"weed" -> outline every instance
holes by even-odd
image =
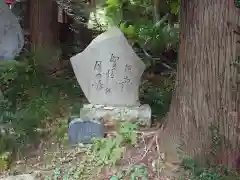
[[[135,131],[137,130],[137,126],[138,125],[127,122],[122,122],[122,124],[120,126],[119,132],[123,137],[125,142],[129,143],[133,145],[135,145],[137,142],[137,135]]]
[[[236,180],[240,179],[236,172],[233,171],[223,166],[218,165],[210,167],[202,167],[195,161],[191,158],[187,157],[183,159],[182,164],[182,165],[184,169],[189,171],[189,175],[191,180]]]
[[[165,85],[160,87],[152,86],[154,85],[147,81],[143,81],[143,82],[140,89],[140,99],[143,104],[149,104],[151,107],[152,112],[154,120],[155,119],[160,119],[165,116],[169,109],[169,107],[172,95],[172,84],[170,85]]]
[[[93,155],[96,162],[94,163],[98,166],[113,166],[117,164],[121,159],[124,152],[124,147],[126,144],[130,144],[135,145],[137,142],[137,135],[135,130],[137,129],[137,125],[128,122],[120,123],[120,127],[118,132],[113,138],[107,139],[94,139],[94,141],[93,145],[91,149],[91,154]]]
[[[0,86],[3,94],[0,97],[0,127],[1,131],[0,136],[1,145],[0,149],[0,153],[8,152],[19,151],[19,148],[26,147],[26,145],[35,141],[41,135],[39,130],[44,129],[50,118],[54,119],[57,115],[59,117],[61,107],[67,105],[66,101],[75,100],[83,94],[75,79],[67,78],[63,75],[56,76],[49,73],[44,66],[49,57],[44,53],[39,51],[35,53],[23,53],[17,61],[0,61]]]
[[[10,160],[11,154],[10,152],[7,152],[0,154],[0,172],[8,169],[10,164]]]
[[[130,177],[131,180],[138,180],[139,178],[143,180],[147,180],[148,178],[148,171],[146,166],[139,164],[141,165],[135,165],[126,171],[120,171],[118,174],[111,177],[110,180],[121,180],[125,178],[123,177]]]
[[[124,151],[124,147],[122,147],[123,139],[124,139],[123,136],[119,135],[116,135],[116,137],[110,140],[108,139],[94,140],[94,143],[91,150],[93,155],[96,159],[96,164],[99,166],[103,165],[103,166],[107,165],[112,166],[116,164],[121,158]]]
[[[55,134],[57,138],[57,140],[63,144],[67,144],[68,142],[68,133],[67,135],[68,127],[68,121],[67,119],[63,119],[59,122],[58,122]]]
[[[93,179],[93,175],[98,175],[105,167],[108,168],[118,165],[123,156],[124,151],[126,145],[130,145],[134,146],[137,142],[137,135],[135,130],[138,128],[136,124],[133,124],[128,122],[124,122],[120,124],[119,129],[114,137],[110,138],[102,139],[93,139],[93,144],[87,148],[86,152],[86,156],[79,162],[77,166],[69,168],[69,169],[62,171],[58,168],[55,171],[53,177],[45,177],[51,180],[55,180],[56,177],[61,178],[65,180],[73,180],[77,179],[86,180]],[[143,165],[135,165],[126,170],[120,171],[115,175],[111,177],[111,180],[117,179],[122,179],[125,177],[131,177],[132,180],[139,179],[137,178],[147,179],[147,168]]]

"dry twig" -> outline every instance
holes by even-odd
[[[149,151],[152,147],[155,141],[156,144],[159,155],[160,155],[161,151],[160,153],[160,149],[158,143],[158,137],[163,130],[164,129],[164,125],[162,125],[160,129],[156,130],[153,138],[149,143],[147,147],[147,149],[142,157],[140,161],[142,161],[146,156]]]

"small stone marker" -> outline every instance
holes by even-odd
[[[100,119],[96,119],[96,118],[91,119],[87,117],[83,118],[75,118],[70,121],[68,131],[68,135],[70,143],[70,144],[75,145],[80,143],[84,144],[88,144],[92,143],[92,139],[93,137],[98,138],[103,138],[104,136],[104,128],[103,124]]]
[[[121,120],[128,121],[132,120],[141,121],[141,124],[149,126],[151,123],[151,109],[149,105],[140,105],[139,100],[139,89],[141,77],[145,69],[145,65],[135,53],[124,36],[120,29],[116,27],[112,27],[107,31],[96,37],[84,51],[74,56],[70,59],[76,77],[85,95],[90,103],[83,106],[83,107],[80,111],[80,117],[99,118],[106,120],[104,117],[108,117],[108,120]]]

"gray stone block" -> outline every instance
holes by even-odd
[[[68,131],[68,135],[70,144],[75,145],[80,143],[84,144],[88,144],[92,143],[92,139],[93,137],[98,138],[103,138],[104,136],[104,126],[100,118],[90,118],[87,117],[83,118],[76,118],[72,119],[69,123]]]

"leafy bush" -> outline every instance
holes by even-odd
[[[155,86],[151,83],[147,81],[143,81],[142,85],[140,89],[140,99],[142,103],[149,104],[151,107],[154,118],[161,118],[165,116],[169,109],[170,104],[172,95],[173,87],[173,83],[166,85],[163,84],[158,86],[155,85]]]
[[[165,51],[169,45],[175,47],[178,42],[178,26],[175,21],[173,24],[168,23],[168,19],[172,16],[165,11],[159,22],[154,22],[154,6],[153,1],[144,1],[136,0],[132,1],[124,0],[126,1],[112,0],[108,0],[106,4],[106,16],[109,20],[110,24],[119,25],[122,30],[126,35],[130,39],[137,42],[145,49],[151,52],[152,56],[159,56],[161,52]],[[177,2],[173,8],[172,3],[166,4],[166,9],[176,8]]]
[[[35,53],[25,53],[16,61],[1,62],[0,67],[0,86],[3,93],[0,100],[0,127],[4,128],[4,134],[0,134],[0,141],[2,141],[0,149],[0,153],[22,147],[27,143],[31,142],[37,138],[41,134],[39,130],[46,124],[50,117],[59,116],[59,111],[61,106],[65,106],[60,102],[72,99],[76,101],[76,97],[82,97],[82,91],[77,83],[76,79],[70,77],[66,78],[65,75],[55,75],[48,71],[46,69],[45,65],[48,59],[47,55],[39,51]]]

